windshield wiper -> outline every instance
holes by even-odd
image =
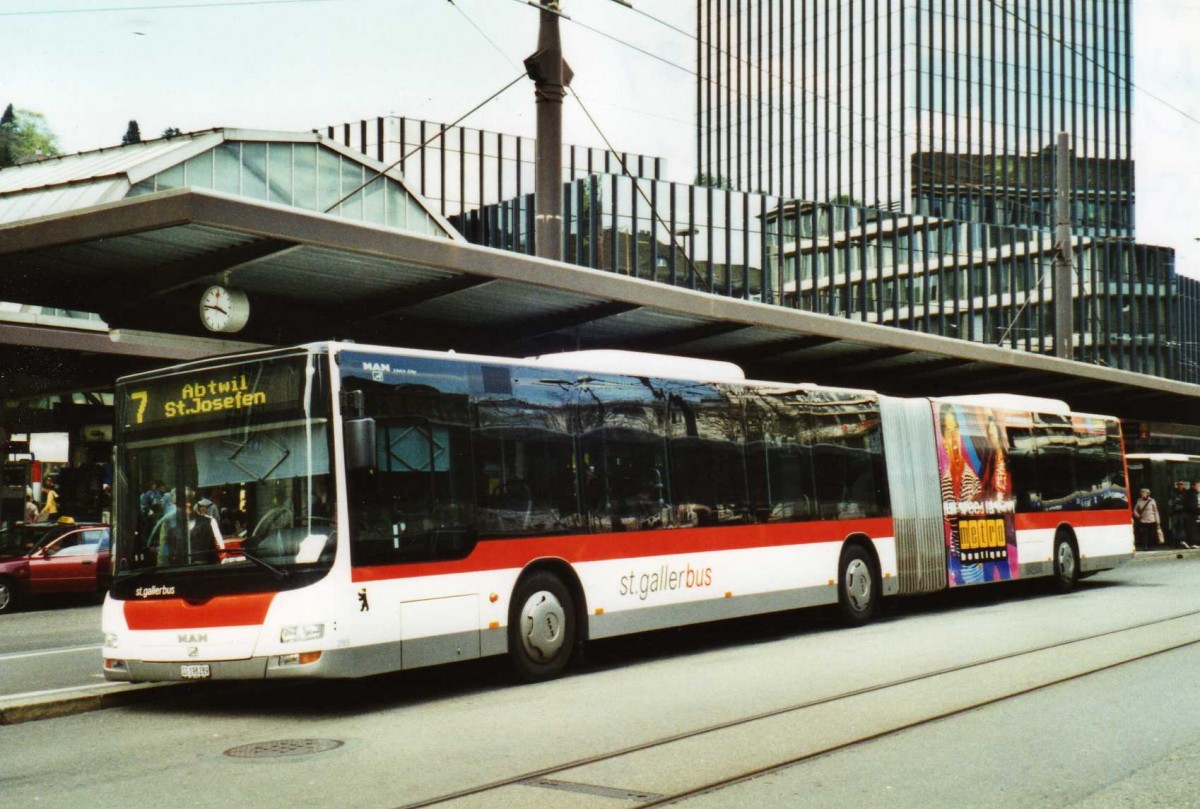
[[[283,580],[289,577],[288,571],[271,564],[247,550],[244,547],[238,550],[246,558],[274,574],[278,579]],[[235,560],[238,557],[228,557]]]

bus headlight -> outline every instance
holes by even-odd
[[[324,637],[325,626],[323,623],[313,624],[286,626],[281,629],[280,640],[283,643],[290,643],[315,640],[320,639]]]

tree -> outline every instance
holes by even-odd
[[[732,190],[733,186],[729,179],[721,175],[712,175],[705,173],[700,173],[695,176],[694,186],[711,187],[723,190]]]
[[[139,125],[136,120],[130,120],[128,124],[127,130],[122,140],[122,145],[127,145],[140,143],[142,139],[140,133]]]
[[[181,135],[181,130],[175,127],[168,127],[162,132],[162,137],[168,139]]]
[[[24,109],[16,109],[9,103],[0,119],[0,168],[18,164],[32,158],[60,154],[56,136],[48,128],[42,114]]]
[[[16,161],[12,153],[13,149],[12,136],[16,122],[14,108],[10,102],[0,120],[0,167],[10,166]]]

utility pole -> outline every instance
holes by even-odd
[[[1055,357],[1072,359],[1073,323],[1073,302],[1072,298],[1074,273],[1072,249],[1071,214],[1071,163],[1069,133],[1060,132],[1057,137],[1056,162],[1056,234],[1055,257],[1053,269],[1054,317],[1054,339]]]
[[[524,61],[528,76],[534,80],[537,115],[535,166],[535,247],[537,256],[562,261],[562,103],[573,74],[563,59],[559,29],[559,9],[557,0],[544,0],[541,6],[537,51]]]

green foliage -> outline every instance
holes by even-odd
[[[50,156],[61,154],[56,137],[48,127],[42,114],[24,109],[14,109],[13,105],[8,104],[0,120],[0,168],[15,165],[33,157]]]
[[[718,175],[712,175],[705,173],[700,173],[696,175],[694,185],[698,186],[709,187],[728,190],[732,188],[732,184],[728,178]]]
[[[162,132],[162,137],[168,139],[181,135],[181,130],[175,127],[168,127]]]
[[[122,145],[127,145],[140,143],[142,139],[140,133],[140,129],[136,120],[130,120],[125,134],[122,139]]]
[[[853,207],[865,207],[865,204],[860,200],[856,199],[849,195],[844,194],[836,196],[830,200],[831,204]]]

